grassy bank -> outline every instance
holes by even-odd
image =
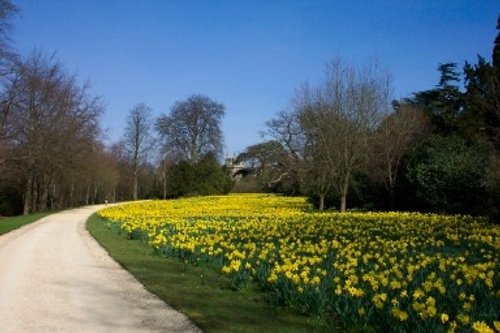
[[[43,212],[26,215],[12,217],[0,218],[0,235],[7,233],[13,230],[34,222],[40,219],[53,213],[52,211],[50,212]]]
[[[135,240],[129,240],[124,234],[120,235],[107,227],[103,221],[94,214],[89,219],[87,223],[88,230],[116,261],[129,271],[150,291],[157,295],[166,302],[188,316],[205,332],[330,332],[343,331],[331,323],[326,323],[317,319],[301,315],[289,310],[276,308],[266,303],[264,294],[252,285],[242,291],[236,292],[231,289],[229,281],[224,277],[212,270],[182,262],[176,259],[164,258],[156,255],[148,244]]]

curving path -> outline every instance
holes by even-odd
[[[103,206],[92,206],[57,213],[34,223],[0,236],[0,332],[127,332],[200,332],[184,315],[174,310],[144,289],[142,285],[116,263],[108,255],[89,234],[85,228],[85,222],[88,217]]]

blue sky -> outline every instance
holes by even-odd
[[[106,105],[106,112],[102,119],[103,127],[108,130],[108,142],[116,141],[122,136],[127,113],[135,104],[143,102],[152,108],[155,115],[168,112],[173,104],[193,94],[204,94],[226,106],[226,116],[223,123],[225,138],[226,154],[230,155],[260,141],[259,131],[265,129],[265,122],[287,106],[296,89],[305,81],[315,82],[321,79],[326,62],[336,57],[357,66],[376,58],[392,76],[394,97],[399,98],[420,90],[432,88],[438,81],[437,64],[453,61],[462,66],[465,60],[475,62],[478,53],[490,60],[497,18],[500,13],[500,0],[345,1],[243,0],[222,1],[206,0],[12,0],[22,11],[14,23],[13,37],[20,54],[27,55],[36,48],[56,53],[69,72],[74,73],[82,80],[89,79],[92,83],[92,94],[101,96]]]

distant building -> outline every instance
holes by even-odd
[[[232,157],[233,158],[226,158],[224,163],[224,167],[228,170],[230,175],[234,180],[238,180],[244,177],[250,173],[251,172],[251,168],[247,167],[245,161],[237,161],[236,158]]]

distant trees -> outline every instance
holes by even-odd
[[[435,88],[415,93],[413,97],[406,100],[406,102],[424,110],[429,116],[435,131],[448,135],[457,131],[459,124],[459,118],[463,109],[463,104],[462,95],[458,86],[460,79],[460,73],[458,72],[456,63],[445,63],[438,66],[440,77],[439,83]]]
[[[3,105],[7,105],[7,111],[4,115],[4,127],[8,133],[4,148],[8,147],[3,159],[9,162],[7,168],[14,168],[19,175],[17,179],[22,182],[23,206],[24,213],[73,204],[69,201],[74,200],[75,183],[86,160],[93,152],[100,134],[98,119],[103,109],[98,99],[91,97],[88,93],[88,86],[77,84],[76,79],[66,73],[54,56],[48,56],[40,52],[35,52],[26,60],[18,62],[13,68],[13,73],[5,87]]]
[[[240,182],[239,189],[281,192],[290,195],[308,195],[320,210],[336,206],[343,212],[350,206],[372,209],[392,209],[484,214],[500,219],[500,55],[500,17],[491,62],[480,56],[475,64],[465,63],[462,73],[456,63],[439,64],[440,79],[436,86],[399,101],[391,101],[390,76],[374,64],[357,67],[336,59],[328,63],[323,80],[315,85],[304,84],[293,98],[288,109],[279,113],[266,123],[266,141],[249,146],[236,158],[236,162],[244,161],[247,178]],[[203,95],[193,95],[174,104],[168,113],[154,119],[150,108],[143,103],[135,105],[129,112],[124,137],[107,149],[102,142],[99,119],[104,109],[99,99],[90,95],[88,86],[67,73],[55,57],[37,51],[23,59],[11,51],[9,36],[10,19],[17,9],[7,0],[0,0],[0,215],[103,202],[105,197],[113,201],[156,197],[171,198],[181,196],[227,193],[233,184],[227,171],[220,164],[223,148],[222,120],[225,114],[225,106]]]
[[[4,88],[9,85],[9,82],[12,78],[12,68],[17,57],[11,46],[10,31],[11,33],[11,22],[13,15],[17,12],[17,8],[8,0],[0,0],[0,87],[2,87],[0,94],[1,101],[0,108],[0,172],[1,170],[1,165],[6,161],[8,149],[9,139],[11,138],[9,117],[10,117],[12,102],[12,98]]]
[[[11,73],[11,67],[18,57],[14,50],[13,50],[11,37],[12,17],[16,14],[18,10],[16,6],[9,0],[0,0],[0,78],[7,76]]]
[[[222,194],[226,194],[231,190],[232,184],[231,180],[227,172],[222,168],[213,154],[204,155],[198,162],[191,162],[187,160],[183,160],[171,166],[167,173],[166,188],[166,198],[174,198],[184,196]]]
[[[400,176],[400,169],[403,159],[410,149],[421,143],[420,139],[425,139],[430,131],[430,121],[424,112],[420,109],[411,105],[393,101],[394,112],[384,116],[370,144],[369,161],[369,166],[366,171],[371,179],[383,182],[389,193],[389,208],[394,209],[394,198],[397,178]]]
[[[467,144],[465,140],[457,135],[446,136],[433,135],[421,145],[408,162],[408,176],[414,186],[417,198],[422,208],[430,211],[454,213],[472,213],[477,214],[483,212],[483,207],[486,197],[482,182],[483,174],[488,162],[485,147],[480,144]]]
[[[302,163],[304,158],[306,143],[306,138],[300,120],[300,113],[296,111],[301,99],[296,99],[292,104],[292,110],[279,112],[275,118],[266,122],[267,130],[264,134],[270,137],[281,146],[284,152],[281,155],[283,156],[280,161],[283,171],[273,180],[269,182],[273,189],[291,195],[296,195],[301,193],[301,185]]]
[[[145,162],[155,145],[155,140],[152,134],[152,129],[153,121],[151,112],[153,111],[144,104],[140,103],[135,106],[128,114],[126,127],[123,141],[126,148],[131,165],[133,177],[132,199],[137,200],[138,198],[138,178],[140,165]]]
[[[100,141],[101,135],[99,120],[103,107],[99,100],[89,94],[89,84],[79,84],[76,77],[68,74],[55,56],[48,55],[41,51],[36,51],[25,58],[19,56],[12,50],[10,37],[11,19],[18,9],[8,0],[0,0],[0,215],[26,213],[53,208],[60,208],[99,201],[114,189],[118,180],[115,175],[113,162]]]
[[[320,209],[335,206],[332,200],[339,202],[340,211],[346,210],[348,198],[358,206],[373,209],[393,209],[430,211],[454,213],[486,214],[495,219],[499,219],[500,183],[500,149],[500,31],[494,43],[492,63],[479,56],[477,64],[466,63],[462,74],[455,63],[439,64],[440,80],[434,88],[418,92],[400,101],[390,101],[389,76],[374,65],[358,69],[336,60],[330,63],[323,81],[316,86],[304,85],[293,98],[290,109],[279,113],[275,118],[267,122],[267,135],[283,149],[272,168],[279,171],[274,188],[290,194],[307,194]],[[260,161],[265,142],[248,147],[240,157],[249,161]],[[298,184],[293,192],[284,188],[286,184]],[[463,75],[464,89],[459,86]]]
[[[238,155],[234,161],[236,165],[242,164],[243,169],[238,171],[234,176],[239,179],[235,184],[233,191],[238,192],[264,192],[268,191],[272,188],[274,183],[283,183],[282,178],[288,175],[286,168],[287,153],[284,147],[277,140],[270,140],[264,142],[249,146],[243,152]],[[282,193],[284,189],[280,189]]]
[[[220,159],[223,148],[223,136],[221,126],[221,121],[225,113],[225,107],[221,104],[216,102],[205,96],[199,95],[192,95],[184,101],[176,102],[169,115],[164,114],[160,116],[156,123],[156,128],[163,140],[164,151],[177,160],[186,160],[195,163],[208,154],[212,154]]]
[[[295,161],[296,173],[301,181],[302,188],[307,188],[319,197],[319,208],[323,210],[325,197],[332,191],[340,198],[340,210],[345,211],[347,207],[347,196],[354,173],[359,172],[367,162],[367,157],[370,141],[376,130],[379,120],[389,107],[389,77],[375,65],[370,65],[363,68],[356,68],[337,59],[328,64],[324,81],[317,87],[304,86],[295,98],[294,109],[291,114],[283,115],[267,124],[274,138],[278,138],[283,146],[290,147],[289,153]]]
[[[223,149],[223,135],[221,127],[221,122],[225,112],[225,107],[221,104],[212,100],[208,97],[200,95],[193,95],[182,101],[176,102],[168,115],[163,113],[156,121],[155,128],[161,140],[161,150],[164,176],[163,197],[174,197],[188,195],[227,193],[231,187],[231,181],[227,172],[222,170],[219,162]]]

